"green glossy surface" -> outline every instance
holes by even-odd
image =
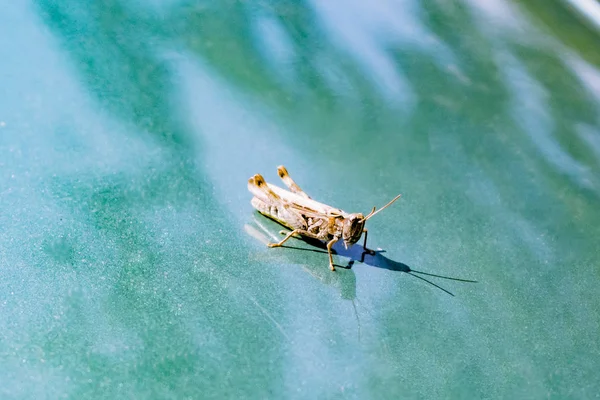
[[[291,2],[91,1],[11,2],[0,14],[0,377],[0,397],[9,398],[591,398],[600,394],[600,60],[597,35],[555,2],[492,2],[385,1],[373,5],[339,2]],[[278,185],[275,167],[284,163],[297,182],[315,198],[352,212],[367,212],[401,192],[404,198],[368,223],[370,245],[387,250],[334,273],[327,270],[327,256],[297,239],[287,248],[269,249],[261,243],[280,228],[252,211],[245,181],[256,172]],[[473,284],[424,276],[455,296],[404,273],[410,269],[479,281]],[[360,246],[335,258],[337,264],[346,265],[360,254]]]

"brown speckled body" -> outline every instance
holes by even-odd
[[[292,230],[280,243],[269,244],[269,247],[278,247],[295,234],[326,241],[329,255],[329,265],[331,270],[335,270],[332,259],[331,248],[340,238],[346,247],[353,246],[365,232],[364,250],[370,252],[366,247],[367,231],[364,227],[367,220],[376,213],[374,208],[366,217],[360,213],[348,213],[344,211],[313,200],[291,179],[285,167],[279,165],[278,174],[290,191],[285,190],[274,185],[267,183],[261,175],[257,174],[248,180],[248,189],[254,196],[251,201],[254,208],[262,214],[276,221]],[[401,196],[398,196],[382,208],[378,212],[391,204]]]

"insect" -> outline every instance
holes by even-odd
[[[254,196],[251,201],[252,206],[260,213],[291,229],[291,232],[283,231],[279,232],[286,235],[279,243],[268,243],[268,247],[280,247],[293,236],[302,236],[320,240],[326,242],[329,259],[329,268],[335,272],[332,254],[332,246],[341,239],[346,248],[358,242],[364,232],[364,251],[373,254],[375,252],[366,248],[368,231],[364,228],[366,221],[396,201],[401,195],[397,196],[377,211],[375,206],[366,216],[361,213],[348,213],[340,209],[315,201],[302,190],[292,179],[284,166],[279,166],[276,171],[289,191],[266,182],[260,174],[256,174],[248,180],[248,189]]]

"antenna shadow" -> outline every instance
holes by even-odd
[[[422,276],[425,276],[461,282],[472,283],[477,283],[477,281],[434,274],[417,270],[402,262],[393,260],[383,255],[386,250],[375,250],[365,249],[361,244],[356,244],[346,249],[342,243],[338,242],[332,248],[334,254],[340,256],[351,259],[346,266],[335,264],[333,265],[337,268],[351,269],[357,261],[368,266],[406,273],[431,285],[454,297],[453,293],[439,285]],[[299,240],[314,247],[310,248],[295,246],[289,241],[280,247],[290,249],[327,254],[325,243],[315,239],[303,237],[295,237],[290,240]],[[335,274],[327,268],[326,258],[323,263],[323,269],[328,274]],[[268,230],[255,219],[255,224],[256,222],[264,232]],[[270,234],[272,241],[277,241],[276,236]],[[261,241],[265,242],[266,237],[264,235]]]

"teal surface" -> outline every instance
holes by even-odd
[[[597,398],[600,390],[600,35],[560,2],[490,0],[345,2],[341,1],[66,1],[6,2],[0,15],[0,397],[4,399],[83,398],[255,398],[260,399],[391,398]],[[278,225],[253,212],[246,180],[257,172],[279,185],[275,167],[284,163],[297,183],[316,199],[351,212],[367,212],[402,192],[401,200],[368,222],[370,246],[386,250],[360,261],[361,247],[336,247],[337,272],[329,272],[324,251],[300,240],[289,241],[290,248],[268,249],[264,243],[280,238]],[[475,281],[471,283],[425,275],[410,270]]]

